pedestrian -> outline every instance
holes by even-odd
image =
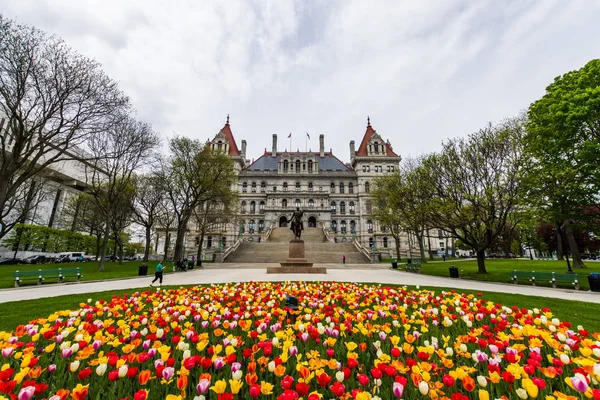
[[[155,281],[159,280],[159,284],[162,286],[163,277],[163,273],[164,267],[160,261],[157,265],[155,273],[155,277],[153,281],[151,282],[150,287],[152,287]]]
[[[444,253],[443,252],[442,257],[442,258],[445,263],[446,259],[446,254]]]
[[[342,258],[343,264],[347,263],[346,262],[346,257],[344,254]]]

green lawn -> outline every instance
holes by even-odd
[[[486,263],[487,274],[478,274],[477,261],[473,259],[447,259],[447,262],[429,262],[425,264],[421,264],[421,274],[449,277],[449,267],[455,265],[459,270],[460,278],[472,280],[511,283],[511,274],[513,270],[527,271],[565,273],[567,270],[566,261],[546,260],[512,259],[486,259]],[[591,261],[586,263],[587,268],[583,269],[575,269],[575,273],[579,274],[580,290],[589,290],[589,284],[587,278],[590,272],[600,272],[600,262]],[[404,262],[399,264],[399,269],[403,268]],[[527,282],[519,282],[523,284],[531,284]],[[552,286],[548,282],[547,286]]]
[[[62,296],[37,300],[32,300],[4,303],[0,307],[0,331],[13,329],[20,324],[25,324],[34,319],[47,316],[58,310],[69,310],[78,309],[80,305],[90,299],[94,302],[101,299],[110,299],[112,295],[120,296],[126,293],[133,293],[138,290],[150,290],[146,288]],[[598,304],[530,296],[463,290],[458,291],[478,295],[480,292],[484,299],[510,307],[514,306],[531,309],[545,307],[550,308],[557,318],[571,322],[574,326],[583,325],[585,329],[592,331],[600,331],[600,315],[597,311]],[[421,289],[429,289],[439,292],[445,290],[449,292],[452,288],[429,288],[421,287]],[[174,289],[174,286],[166,286],[165,289]]]
[[[138,276],[138,267],[144,263],[141,261],[126,261],[121,264],[117,262],[106,262],[104,272],[98,272],[98,262],[82,262],[54,264],[41,264],[31,265],[27,264],[13,265],[4,265],[0,266],[0,288],[5,288],[14,287],[14,281],[13,272],[18,271],[45,269],[70,268],[80,267],[83,275],[82,281],[103,280]],[[153,276],[157,261],[151,261],[147,263],[149,265],[148,274]],[[168,262],[165,266],[165,273],[173,272],[172,263]],[[22,282],[21,286],[26,285],[35,285],[36,281],[29,280]],[[57,281],[46,278],[45,283],[54,283]],[[73,281],[76,279],[72,277],[64,281]]]

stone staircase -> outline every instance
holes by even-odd
[[[293,239],[293,234],[289,228],[274,228],[268,241],[260,243],[253,242],[245,243],[241,243],[237,250],[230,254],[225,260],[226,263],[276,263],[285,262],[288,257],[289,241]],[[328,242],[320,228],[306,228],[302,233],[301,239],[305,241],[305,254],[308,262],[317,263],[342,263],[342,255],[346,255],[346,264],[362,264],[371,262],[368,258],[358,251],[352,243],[334,243]]]

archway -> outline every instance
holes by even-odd
[[[279,220],[279,227],[287,227],[288,223],[287,217],[285,216],[281,216]]]
[[[311,228],[316,228],[316,217],[312,216],[311,215],[308,219],[308,227]]]

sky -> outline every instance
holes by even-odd
[[[243,139],[248,143],[247,158],[253,160],[271,149],[272,134],[278,134],[278,150],[290,149],[288,135],[292,132],[292,150],[319,149],[318,134],[325,134],[325,150],[348,162],[350,139],[360,143],[370,115],[372,127],[403,157],[415,156],[439,150],[444,139],[469,135],[489,123],[518,115],[543,94],[546,86],[557,76],[578,68],[600,55],[600,0],[437,1],[332,0],[288,1],[224,1],[0,0],[0,11],[4,16],[60,36],[75,50],[102,63],[103,69],[131,97],[139,119],[150,122],[166,141],[177,134],[204,140],[214,137],[223,126],[228,115],[239,148]],[[311,137],[306,145],[306,131]]]

